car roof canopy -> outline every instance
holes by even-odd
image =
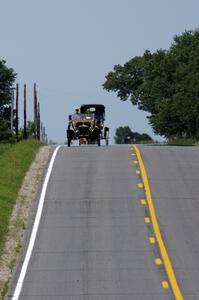
[[[88,109],[92,108],[96,110],[94,111],[97,112],[104,113],[105,111],[105,106],[101,104],[83,104],[85,105],[81,105],[80,110],[81,113],[85,113],[87,110]]]

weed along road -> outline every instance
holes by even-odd
[[[143,146],[135,147],[126,145],[105,147],[85,146],[68,148],[64,146],[59,148],[52,164],[46,191],[43,195],[44,204],[40,211],[41,215],[37,232],[28,256],[23,265],[21,277],[16,278],[9,299],[38,300],[167,300],[176,299],[199,300],[199,294],[199,197],[199,148]],[[143,174],[143,165],[148,174]]]

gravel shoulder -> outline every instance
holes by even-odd
[[[34,201],[37,197],[38,190],[41,182],[45,173],[47,165],[53,151],[53,146],[44,146],[40,148],[40,149],[35,159],[31,165],[25,177],[17,198],[16,202],[11,218],[3,255],[0,261],[0,299],[4,299],[5,295],[9,288],[9,284],[13,275],[15,268],[20,256],[25,237],[25,233],[29,222],[29,218],[31,214],[31,210]]]

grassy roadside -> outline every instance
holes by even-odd
[[[192,139],[171,139],[167,141],[167,144],[170,145],[188,146],[192,146],[196,145],[196,141]]]
[[[0,145],[0,257],[2,255],[8,229],[10,217],[15,204],[18,192],[22,183],[23,179],[41,144],[35,140],[29,140],[27,141],[23,141],[17,144],[11,145]]]
[[[11,147],[13,146],[9,144],[0,144],[0,158],[4,152]]]

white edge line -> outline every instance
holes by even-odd
[[[32,230],[28,246],[23,264],[21,270],[20,275],[17,282],[12,299],[13,300],[18,300],[20,295],[23,284],[27,269],[31,256],[36,237],[41,217],[44,202],[48,183],[52,170],[55,159],[58,151],[61,146],[62,145],[58,146],[57,146],[50,161],[50,162],[46,175],[40,196],[39,203]]]

